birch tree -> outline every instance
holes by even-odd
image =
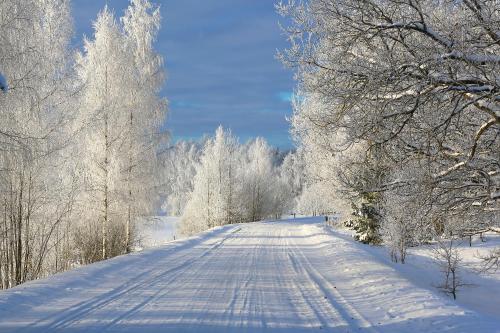
[[[129,120],[128,97],[135,78],[132,71],[134,62],[130,55],[125,49],[126,40],[112,13],[106,7],[99,14],[94,26],[94,40],[86,40],[83,53],[78,58],[78,73],[83,83],[80,105],[83,121],[90,124],[85,128],[81,142],[84,156],[83,164],[84,182],[86,190],[83,199],[87,207],[82,208],[95,214],[86,214],[89,222],[84,227],[89,228],[96,228],[95,222],[99,220],[101,232],[100,254],[94,253],[87,260],[93,261],[99,258],[105,259],[113,255],[110,248],[116,237],[121,237],[125,235],[113,234],[109,235],[110,229],[110,224],[125,220],[123,202],[126,195],[123,191],[120,184],[122,170],[128,168],[123,155],[128,147],[126,133],[129,128]],[[89,207],[100,207],[96,211]]]
[[[82,167],[84,175],[83,179],[86,189],[82,201],[87,205],[101,208],[88,216],[88,221],[82,226],[88,234],[95,235],[96,221],[100,224],[100,254],[91,251],[84,256],[86,261],[103,259],[125,252],[130,252],[133,240],[134,221],[140,216],[151,214],[158,200],[158,166],[157,153],[166,136],[160,128],[166,113],[166,101],[158,95],[164,79],[161,57],[152,48],[159,28],[160,12],[147,1],[132,1],[121,21],[123,25],[119,24],[107,7],[100,13],[94,25],[94,39],[85,41],[84,51],[78,58],[78,73],[82,83],[81,104],[81,121],[90,124],[84,130],[81,142],[85,158]],[[95,245],[83,242],[81,248],[96,249]]]
[[[209,139],[206,143],[199,163],[196,169],[196,175],[194,181],[194,188],[182,218],[184,233],[191,234],[213,227],[231,223],[240,222],[242,219],[241,203],[237,199],[241,192],[238,187],[237,180],[241,158],[240,150],[235,137],[221,127],[217,129],[214,139]]]
[[[248,145],[246,167],[242,170],[245,174],[241,177],[244,179],[244,188],[243,193],[247,195],[246,204],[246,220],[251,221],[258,221],[263,219],[272,214],[273,204],[273,194],[275,190],[275,182],[277,185],[277,178],[274,172],[271,157],[271,150],[263,138],[258,138]]]
[[[159,7],[153,5],[147,0],[132,0],[124,15],[121,19],[125,34],[126,42],[125,46],[128,51],[133,53],[133,64],[127,69],[132,71],[132,81],[128,89],[127,107],[128,111],[128,123],[125,131],[126,151],[126,160],[124,164],[124,168],[127,198],[126,238],[125,240],[127,252],[130,252],[132,240],[131,236],[132,224],[138,217],[153,213],[154,203],[158,202],[157,193],[159,174],[158,170],[159,162],[157,158],[159,148],[168,138],[168,132],[162,131],[161,127],[166,117],[166,100],[160,96],[160,91],[164,81],[163,58],[155,51],[153,43],[156,39],[160,26],[161,17]]]
[[[201,151],[201,143],[181,141],[168,149],[162,156],[162,177],[163,181],[162,188],[162,192],[166,198],[162,208],[168,215],[175,216],[181,216],[194,188],[194,180],[196,173],[196,167],[199,162]]]

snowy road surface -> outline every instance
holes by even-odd
[[[0,293],[0,332],[292,332],[455,332],[500,332],[500,319],[465,310],[434,291],[418,288],[362,245],[330,230],[314,219],[301,219],[293,221],[269,222],[227,226],[213,230],[196,237],[172,243],[160,248],[120,257],[23,285]]]

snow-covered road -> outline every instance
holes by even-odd
[[[317,219],[298,219],[287,221],[255,223],[218,228],[196,237],[171,243],[160,248],[120,257],[26,284],[0,293],[0,332],[309,332],[314,331],[349,332],[500,332],[498,319],[467,311],[433,291],[416,287],[366,247],[328,229]]]

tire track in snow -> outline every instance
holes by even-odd
[[[331,304],[335,310],[351,328],[368,330],[369,332],[378,333],[379,331],[373,327],[372,323],[367,320],[360,312],[356,310],[328,279],[327,279],[312,265],[303,252],[300,245],[295,244],[290,246],[290,252],[289,257],[294,266],[299,271],[306,276],[310,282],[312,287],[317,291],[319,297],[323,296],[323,298]],[[310,246],[314,246],[316,244],[310,244]]]
[[[299,278],[300,278],[289,259],[289,237],[292,235],[288,228],[282,228],[282,232],[280,234],[281,244],[281,249],[279,259],[276,263],[276,267],[285,267],[282,273],[278,275],[280,278],[284,287],[288,292],[287,300],[296,316],[300,318],[304,322],[308,324],[304,325],[310,328],[319,328],[317,317],[309,302],[306,302],[301,291],[303,286]]]
[[[230,290],[231,295],[229,303],[222,315],[223,321],[227,322],[234,321],[237,317],[239,321],[237,326],[242,327],[245,323],[241,316],[245,312],[242,310],[248,307],[248,294],[251,283],[253,282],[255,277],[251,273],[250,267],[257,265],[259,245],[254,243],[251,250],[243,255],[243,259],[248,260],[247,268],[247,273],[243,279],[233,279],[226,283],[227,290]]]
[[[323,296],[316,292],[311,295],[309,286],[304,279],[306,275],[300,265],[297,265],[292,246],[290,243],[290,237],[294,237],[289,230],[287,235],[283,237],[285,239],[283,260],[286,264],[289,271],[289,280],[287,286],[293,297],[290,298],[296,313],[301,315],[301,318],[309,323],[309,328],[323,329],[336,328],[343,325],[348,325],[342,319],[340,315],[329,303],[325,302]]]
[[[238,228],[227,232],[211,246],[203,251],[199,256],[192,257],[192,248],[184,254],[181,258],[189,257],[188,259],[177,265],[166,270],[158,269],[158,273],[148,276],[152,272],[156,271],[159,264],[157,264],[151,269],[139,275],[144,276],[148,278],[136,280],[135,278],[116,288],[97,297],[79,303],[51,317],[44,318],[34,323],[23,329],[18,330],[18,332],[26,331],[36,327],[43,322],[51,321],[41,332],[51,332],[66,328],[81,321],[92,313],[112,304],[118,301],[123,297],[133,292],[155,284],[155,282],[159,281],[168,282],[173,281],[182,273],[187,270],[199,260],[205,257],[222,246],[225,241],[236,233],[242,229]],[[146,298],[147,302],[141,302],[140,306],[133,309],[134,311],[129,314],[136,312],[156,297],[158,297],[159,291],[152,297]],[[164,276],[173,273],[175,273],[166,281],[164,280]],[[115,324],[120,320],[114,320],[111,324]],[[113,325],[108,325],[104,329],[108,329]],[[168,264],[168,259],[165,263]]]
[[[167,285],[167,288],[158,289],[158,291],[144,301],[135,306],[130,310],[115,319],[102,330],[106,331],[112,328],[124,320],[131,317],[147,305],[152,303],[155,300],[163,297],[169,294],[173,288],[179,288],[179,285],[171,287],[169,287],[172,282],[179,280],[183,286],[191,281],[181,279],[180,278],[183,274],[191,268],[195,266],[195,274],[191,274],[191,280],[192,280],[200,273],[204,270],[204,265],[198,262],[203,259],[205,263],[210,262],[207,258],[214,256],[223,245],[227,241],[242,229],[238,226],[237,228],[226,233],[223,238],[218,241],[210,248],[206,250],[200,256],[189,261],[182,265],[182,270],[175,271],[175,274],[166,279],[155,280],[155,281],[146,286],[151,288],[144,288],[141,285],[141,289],[153,289],[157,281]],[[166,275],[171,271],[163,273],[161,276]]]

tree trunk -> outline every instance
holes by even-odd
[[[22,234],[22,223],[23,201],[23,191],[24,183],[23,181],[24,177],[22,171],[19,176],[20,186],[18,199],[17,206],[16,229],[15,242],[16,240],[15,257],[15,285],[19,285],[22,281],[22,255],[23,251]]]
[[[108,218],[109,200],[108,202],[109,189],[108,185],[109,163],[108,156],[109,152],[108,141],[108,118],[106,113],[105,118],[105,160],[104,165],[105,165],[104,196],[104,216],[102,226],[102,259],[106,259],[107,231]]]
[[[132,198],[132,189],[131,185],[132,177],[132,144],[133,122],[133,113],[131,109],[130,113],[129,126],[130,126],[129,141],[129,157],[128,180],[128,214],[126,224],[126,237],[125,241],[126,249],[126,253],[130,253],[131,251],[130,231],[131,223]]]

